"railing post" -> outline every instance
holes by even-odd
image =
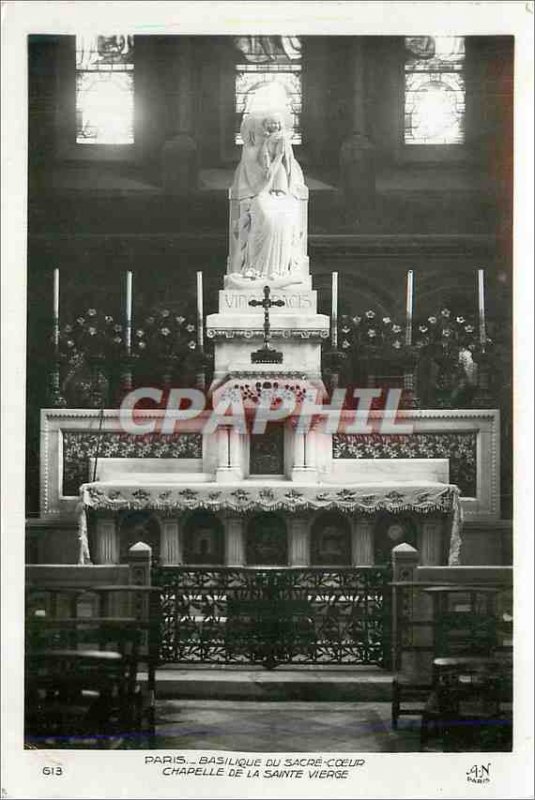
[[[129,549],[128,553],[129,575],[129,584],[133,587],[151,587],[151,573],[152,551],[151,547],[143,542],[138,542]],[[132,611],[135,617],[146,623],[149,621],[150,603],[149,592],[140,592],[134,594]]]
[[[133,588],[148,589],[144,591],[134,592],[131,601],[131,610],[136,619],[145,624],[140,637],[140,652],[146,654],[148,678],[148,708],[146,715],[150,740],[150,747],[154,746],[155,722],[156,667],[159,643],[156,637],[156,631],[155,622],[152,618],[153,607],[151,601],[151,594],[148,590],[151,585],[152,548],[147,544],[140,541],[129,548],[128,554],[129,576],[129,583]]]
[[[416,569],[419,563],[419,553],[415,548],[406,543],[402,543],[393,548],[392,555],[393,590],[392,595],[392,671],[399,671],[403,668],[402,659],[403,644],[406,643],[405,637],[411,633],[407,623],[412,614],[412,593],[407,590],[414,582]]]

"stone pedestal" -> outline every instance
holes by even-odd
[[[374,526],[373,517],[361,515],[351,518],[351,560],[352,566],[370,566],[374,564],[374,551],[373,532]]]
[[[162,565],[179,565],[183,563],[183,553],[180,519],[164,519],[161,524],[161,559]]]
[[[308,518],[300,516],[288,516],[289,530],[289,566],[308,566],[310,563],[310,527]]]
[[[245,543],[245,526],[243,517],[229,515],[225,515],[223,519],[225,534],[225,564],[228,566],[244,566],[246,562]]]
[[[95,563],[100,565],[105,564],[115,564],[119,563],[119,544],[118,533],[114,516],[108,515],[103,515],[99,514],[97,518],[96,527]]]

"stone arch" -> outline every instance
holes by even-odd
[[[419,545],[419,525],[411,514],[395,514],[384,512],[377,519],[374,532],[374,564],[391,564],[391,554],[394,547],[402,543],[406,543],[417,549]]]
[[[190,514],[185,521],[184,528],[184,543],[183,556],[185,564],[220,565],[224,563],[224,531],[222,522],[213,512],[205,510],[196,510]]]
[[[345,515],[336,511],[330,512],[321,512],[313,523],[311,531],[311,546],[310,551],[311,565],[318,566],[349,566],[351,562],[351,535],[349,521]]]
[[[128,559],[128,550],[135,544],[141,541],[150,546],[152,550],[152,563],[158,563],[160,559],[161,525],[158,516],[150,510],[132,510],[121,513],[118,520],[119,554],[120,563],[125,563]]]
[[[247,524],[246,539],[246,561],[247,565],[271,566],[288,566],[288,535],[286,523],[282,516],[274,512],[261,512],[251,517]]]

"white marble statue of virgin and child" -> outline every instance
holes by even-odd
[[[275,288],[300,283],[308,276],[308,260],[306,256],[306,206],[308,194],[301,168],[294,155],[290,139],[292,133],[287,110],[257,109],[245,115],[241,127],[243,143],[241,160],[236,170],[230,193],[231,211],[231,247],[226,287],[240,289],[268,283]]]

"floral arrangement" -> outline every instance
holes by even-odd
[[[391,356],[402,350],[405,340],[404,328],[388,316],[381,316],[372,310],[368,310],[361,316],[344,316],[340,318],[339,333],[340,348],[343,352],[354,348],[358,351],[371,352],[381,351],[386,355]]]
[[[59,332],[59,354],[69,362],[73,362],[85,359],[115,360],[123,354],[125,346],[123,325],[116,322],[112,316],[99,311],[93,307],[78,315],[73,322],[61,326]]]
[[[181,360],[198,352],[199,348],[196,339],[196,328],[195,324],[182,315],[173,313],[169,309],[163,308],[154,311],[143,320],[140,325],[134,326],[132,333],[132,352],[135,356],[168,360]]]
[[[389,316],[382,316],[369,309],[361,316],[342,316],[339,326],[339,347],[342,352],[354,350],[365,355],[375,353],[387,359],[396,354],[402,354],[407,349],[406,338],[406,326],[398,324]],[[478,329],[474,321],[463,316],[456,316],[449,309],[445,308],[436,314],[431,315],[424,320],[414,320],[412,328],[412,346],[428,353],[433,357],[457,356],[460,351],[467,350],[475,353],[480,349]],[[486,344],[491,347],[493,341],[487,337]]]
[[[480,347],[477,327],[473,320],[468,319],[463,316],[456,316],[449,309],[445,308],[438,313],[430,316],[426,320],[415,324],[413,332],[413,341],[415,346],[427,352],[433,357],[458,357],[459,352],[466,350],[473,352],[477,351]],[[491,340],[487,337],[487,345],[492,345]]]

